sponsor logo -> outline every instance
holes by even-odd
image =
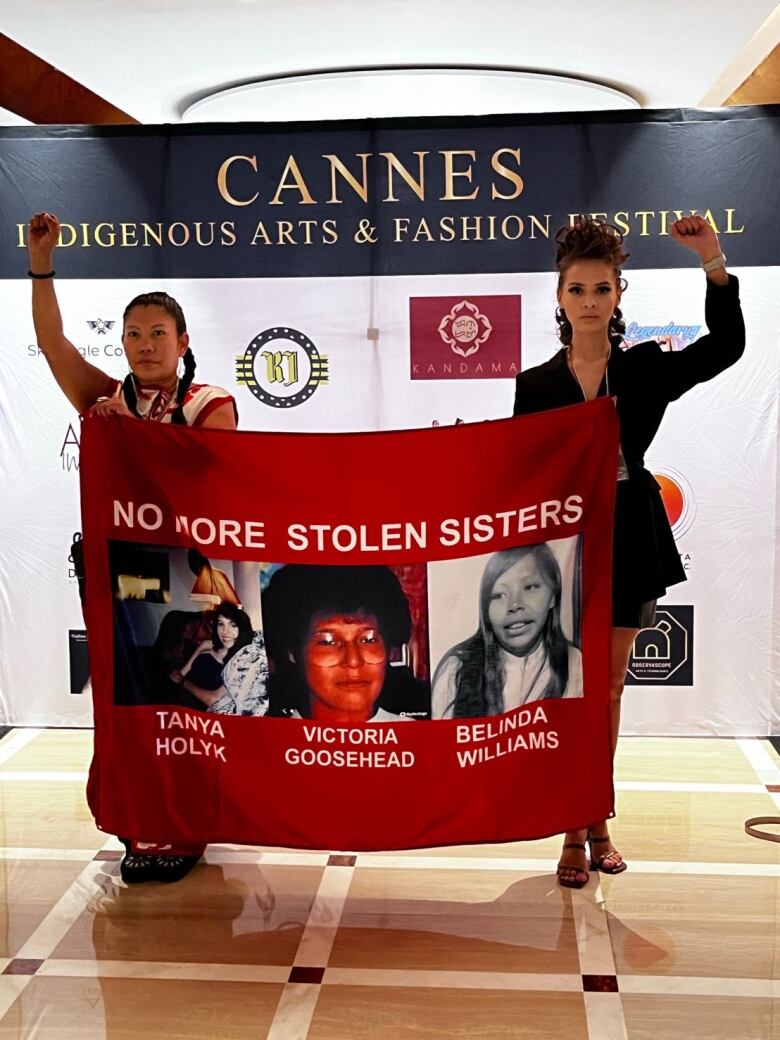
[[[657,609],[654,627],[640,630],[635,640],[627,671],[626,681],[628,685],[665,684],[672,686],[693,686],[693,641],[694,607],[673,605]]]
[[[669,352],[682,350],[699,336],[701,325],[678,325],[671,321],[663,325],[642,325],[632,322],[627,326],[624,338],[624,345],[629,348],[639,343],[654,340],[659,343],[663,350]]]
[[[482,345],[490,338],[493,330],[489,319],[481,313],[476,305],[467,300],[463,300],[452,308],[450,312],[442,318],[438,328],[439,335],[455,354],[466,358],[477,352]]]
[[[302,404],[311,397],[317,388],[328,383],[328,359],[319,352],[311,340],[304,334],[292,328],[274,327],[259,333],[236,360],[236,383],[247,387],[258,400],[271,407],[288,408]]]
[[[87,645],[87,636],[85,630],[69,630],[69,655],[70,677],[70,692],[77,695],[84,693],[90,676],[90,669]]]
[[[414,297],[410,299],[410,345],[411,379],[489,379],[514,378],[520,370],[521,352],[521,296],[460,296],[456,297]]]
[[[80,355],[86,359],[111,358],[124,358],[124,349],[121,343],[99,341],[76,347]],[[92,332],[100,336],[108,336],[109,332],[115,327],[117,321],[99,318],[85,320],[85,323]],[[36,343],[27,344],[27,356],[41,358],[44,354]]]
[[[689,531],[695,518],[695,502],[690,485],[684,476],[676,470],[666,466],[653,470],[653,475],[659,484],[663,503],[675,538],[680,538]]]
[[[78,473],[80,461],[80,443],[77,431],[72,424],[68,424],[67,430],[63,439],[60,452],[59,454],[63,471]]]
[[[109,331],[115,326],[115,320],[106,320],[98,318],[94,320],[87,320],[87,324],[92,330],[101,335],[107,335]]]

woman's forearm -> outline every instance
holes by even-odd
[[[37,343],[47,362],[58,385],[73,406],[81,413],[90,408],[100,396],[105,395],[110,383],[109,378],[104,372],[87,362],[78,350],[65,336],[53,279],[32,279],[32,313]]]
[[[47,279],[32,279],[32,309],[33,321],[38,345],[46,356],[61,350],[65,339],[61,314],[52,277]],[[36,265],[32,262],[31,269],[35,274]]]
[[[57,217],[48,213],[39,213],[32,216],[28,229],[28,251],[29,273],[32,279],[32,314],[37,342],[60,388],[71,403],[80,413],[84,413],[95,404],[99,397],[109,395],[112,382],[104,372],[87,362],[75,346],[66,338],[54,283],[54,255],[60,238],[61,226]]]
[[[208,707],[212,705],[224,695],[226,691],[224,686],[220,686],[215,690],[208,690],[203,688],[188,680],[185,680],[182,685],[188,692],[201,701]]]
[[[185,663],[180,670],[181,675],[186,677],[189,673],[197,657],[205,651],[199,647],[191,654],[189,659]]]
[[[725,267],[719,267],[712,271],[707,273],[706,278],[714,284],[724,286],[728,284],[729,280],[728,274]]]

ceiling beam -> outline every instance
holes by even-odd
[[[728,106],[735,105],[755,105],[780,103],[780,43],[765,58],[750,74],[744,81],[723,103]]]
[[[136,124],[140,122],[40,58],[5,35],[0,34],[0,105],[35,124]]]

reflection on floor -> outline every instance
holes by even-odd
[[[630,861],[630,871],[618,878],[593,877],[583,892],[563,892],[553,883],[559,840],[357,856],[229,846],[210,846],[206,862],[179,885],[124,887],[118,876],[119,845],[95,829],[83,796],[92,734],[82,731],[16,729],[0,741],[0,1040],[179,1040],[352,1040],[453,1040],[715,1040],[780,1040],[780,845],[746,837],[742,823],[747,816],[780,814],[780,758],[768,740],[623,739],[617,767],[618,813],[613,836]]]

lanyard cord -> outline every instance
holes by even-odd
[[[617,481],[621,482],[629,479],[629,471],[621,441],[619,442],[618,453],[618,466]],[[581,391],[584,401],[588,400],[578,375],[574,366],[571,354],[571,346],[566,346],[566,350],[568,366]],[[609,383],[609,376],[608,367],[611,354],[611,350],[612,344],[610,344],[605,363],[605,370],[603,379],[605,383],[606,396],[611,397]],[[600,396],[597,390],[596,398]],[[614,399],[615,404],[618,402]]]
[[[570,345],[565,348],[567,357],[568,366],[578,385],[585,401],[588,401],[587,397],[574,365]],[[610,396],[608,365],[611,355],[611,342],[610,344],[605,363],[604,380],[606,384],[606,396]],[[596,397],[600,396],[597,389]]]

